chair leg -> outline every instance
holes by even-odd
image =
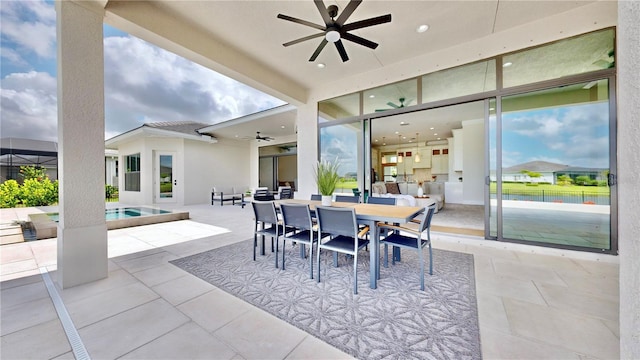
[[[316,256],[317,262],[317,281],[319,284],[320,280],[320,254],[321,252],[319,246],[317,249],[317,258]]]
[[[430,241],[428,245],[429,247],[429,258],[430,262],[429,269],[429,274],[432,275],[433,275],[433,266],[432,249]]]
[[[384,246],[384,267],[387,268],[388,268],[388,246],[386,243]]]
[[[282,270],[285,270],[285,253],[286,241],[287,240],[283,239],[283,243],[282,256]]]
[[[313,279],[313,240],[311,240],[311,242],[309,245],[309,252],[310,270],[310,279]]]
[[[421,280],[421,290],[424,291],[424,258],[423,254],[422,247],[419,247],[418,250],[420,261],[420,268],[421,274],[420,272]]]
[[[352,257],[354,258],[354,262],[353,266],[354,270],[354,294],[358,295],[357,294],[357,289],[358,285],[357,276],[357,253]],[[356,250],[357,252],[357,247]]]
[[[256,261],[256,254],[257,240],[257,236],[254,232],[254,236],[253,251],[253,261]]]
[[[338,267],[338,253],[334,251],[333,253],[333,257],[334,267]]]
[[[278,268],[278,245],[279,239],[276,235],[275,240],[275,267]],[[273,245],[274,238],[272,238],[272,243]]]

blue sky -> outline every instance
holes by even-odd
[[[137,127],[146,122],[163,121],[195,121],[210,124],[235,118],[284,104],[284,102],[224,76],[109,26],[104,25],[105,86],[105,139]],[[0,131],[2,137],[16,137],[57,141],[56,58],[56,16],[53,1],[2,1],[0,3],[1,67],[1,101],[0,106],[1,118]]]

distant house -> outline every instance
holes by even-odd
[[[567,175],[575,181],[578,176],[587,176],[593,180],[606,180],[606,173],[607,169],[603,168],[595,168],[577,167],[543,161],[531,161],[503,169],[502,177],[502,181],[511,182],[535,182],[556,184],[559,176]],[[542,177],[536,178],[532,178],[522,171],[528,171],[540,173]]]
[[[210,124],[188,121],[179,122],[160,122],[148,123],[107,140],[104,145],[109,150],[117,150],[118,156],[119,202],[134,205],[168,203],[183,205],[207,203],[210,199],[210,193],[213,186],[230,189],[234,185],[239,192],[248,189],[250,148],[244,141],[220,141],[202,130]]]
[[[53,181],[58,179],[58,142],[18,138],[2,138],[0,141],[1,152],[0,159],[0,182],[11,179],[16,180],[21,183],[23,179],[19,175],[20,166],[38,166],[44,168],[47,175]],[[105,184],[117,186],[118,182],[117,163],[117,151],[107,150],[105,153]]]

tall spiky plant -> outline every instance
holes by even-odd
[[[339,180],[338,172],[339,164],[338,158],[334,162],[327,161],[319,161],[314,171],[319,192],[323,195],[327,196],[332,195],[336,187]]]

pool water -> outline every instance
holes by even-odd
[[[125,207],[123,208],[113,208],[105,210],[105,218],[107,221],[112,220],[131,218],[150,215],[163,214],[167,214],[172,212],[166,210],[143,207]],[[55,222],[59,221],[59,213],[47,213],[48,217]]]

